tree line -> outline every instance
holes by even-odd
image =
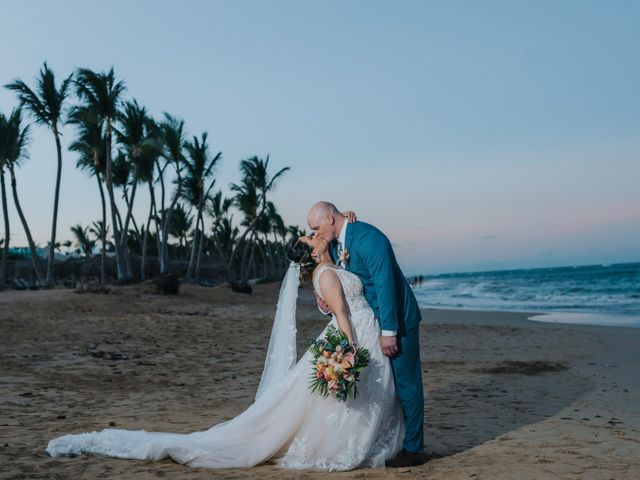
[[[8,213],[7,192],[7,176],[10,182],[13,201],[28,242],[33,273],[39,285],[54,285],[58,208],[63,158],[61,131],[66,125],[72,126],[74,136],[67,149],[76,157],[76,167],[94,179],[101,199],[100,218],[88,226],[76,225],[70,229],[81,252],[90,257],[99,245],[101,284],[107,283],[106,270],[107,252],[115,254],[116,282],[123,283],[147,279],[153,261],[161,274],[170,274],[172,259],[188,258],[185,281],[200,281],[202,263],[206,257],[223,266],[227,281],[244,282],[252,276],[267,277],[280,276],[286,267],[286,244],[302,233],[297,226],[287,226],[270,197],[277,184],[291,167],[285,167],[272,174],[269,167],[269,156],[242,159],[239,163],[240,181],[229,186],[231,194],[226,196],[216,186],[216,171],[222,159],[222,152],[215,152],[210,145],[207,132],[189,137],[184,120],[166,112],[157,120],[135,99],[125,99],[126,84],[115,76],[113,68],[102,73],[81,67],[58,83],[54,74],[45,61],[32,87],[19,78],[4,86],[17,95],[19,106],[6,115],[0,111],[0,190],[2,201],[4,239],[0,241],[0,288],[6,282],[11,230]],[[17,172],[27,159],[30,131],[35,125],[49,129],[55,140],[57,166],[50,237],[46,263],[40,258],[18,195]],[[146,217],[136,219],[133,213],[134,203],[144,194],[148,195],[150,205]],[[139,262],[139,275],[134,277],[134,261]],[[205,217],[209,220],[209,228],[205,228]]]

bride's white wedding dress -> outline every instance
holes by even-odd
[[[137,430],[107,429],[86,433],[66,435],[51,440],[46,450],[51,456],[73,455],[85,452],[123,458],[159,460],[168,457],[187,466],[214,468],[249,467],[271,461],[281,468],[323,470],[347,470],[363,466],[383,467],[386,460],[395,456],[401,449],[404,430],[402,411],[396,395],[390,360],[382,354],[379,342],[380,327],[363,294],[362,284],[356,275],[333,266],[321,265],[315,273],[314,284],[318,293],[318,278],[327,269],[333,269],[341,281],[350,312],[352,327],[358,347],[366,347],[371,353],[371,364],[360,374],[357,397],[343,402],[308,391],[313,367],[309,350],[295,363],[295,304],[298,286],[297,273],[292,264],[282,287],[264,372],[255,402],[238,416],[204,431],[183,434]],[[328,325],[338,326],[334,316]],[[325,328],[317,338],[325,337]]]

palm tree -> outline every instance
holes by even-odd
[[[243,223],[246,227],[245,231],[231,254],[228,265],[232,269],[235,255],[240,244],[244,241],[244,249],[241,264],[240,276],[242,281],[246,281],[247,271],[246,258],[250,241],[254,234],[257,223],[267,210],[268,206],[268,193],[274,189],[278,180],[291,168],[284,167],[271,177],[268,172],[269,156],[265,159],[261,159],[256,156],[241,161],[240,166],[242,177],[241,184],[232,184],[231,189],[237,192],[236,199],[236,206],[246,215]],[[249,241],[246,240],[249,235]]]
[[[239,230],[235,225],[234,227],[232,217],[225,217],[216,225],[212,225],[211,228],[212,235],[210,240],[211,244],[211,248],[216,250],[221,261],[226,265],[232,250],[237,241]]]
[[[37,280],[40,285],[44,284],[44,278],[41,271],[35,245],[18,197],[17,190],[17,185],[15,173],[15,167],[20,166],[22,160],[27,158],[26,148],[29,138],[29,125],[22,127],[22,110],[19,108],[13,110],[8,120],[0,112],[0,170],[3,164],[7,166],[10,172],[13,197],[16,208],[26,234],[31,254],[31,261]]]
[[[80,155],[76,163],[76,167],[87,172],[96,178],[101,201],[102,224],[106,224],[106,202],[103,185],[105,166],[105,141],[98,116],[93,109],[85,106],[79,106],[72,109],[69,116],[69,123],[75,125],[77,130],[77,137],[69,146],[70,151],[76,152]],[[101,285],[106,284],[106,230],[102,229],[101,233],[98,237],[101,243]]]
[[[118,150],[116,155],[112,163],[112,178],[114,188],[118,188],[122,189],[122,197],[128,210],[130,209],[129,188],[130,182],[132,175],[132,165],[124,151]],[[132,278],[132,268],[128,245],[130,232],[124,226],[118,207],[116,205],[116,217],[118,221],[118,229],[120,233],[119,237],[121,242],[125,242],[121,246],[121,250],[124,256],[124,261],[126,268],[126,278]],[[135,230],[135,234],[139,234],[138,228],[134,219],[133,224]]]
[[[116,120],[121,96],[126,87],[123,81],[116,81],[113,68],[105,73],[96,73],[89,69],[82,68],[77,71],[75,83],[78,96],[84,101],[85,105],[93,110],[99,120],[105,139],[105,181],[109,198],[114,241],[116,253],[117,276],[119,281],[129,280],[122,246],[121,235],[117,220],[118,216],[114,193],[112,162],[113,125]]]
[[[56,86],[54,73],[45,62],[36,80],[37,84],[35,92],[21,80],[17,79],[5,87],[17,93],[21,106],[29,112],[36,123],[47,126],[54,133],[57,155],[57,169],[51,237],[49,244],[49,249],[46,284],[52,285],[54,280],[54,257],[58,208],[62,163],[62,152],[60,138],[60,130],[64,124],[64,112],[65,102],[67,98],[72,75],[64,79],[58,89]]]
[[[93,234],[97,239],[101,239],[101,243],[105,239],[108,234],[109,229],[108,224],[105,228],[105,223],[102,221],[94,221],[89,228],[89,232]],[[113,250],[113,244],[107,240],[106,244],[102,244],[102,249],[104,252]]]
[[[161,130],[152,118],[148,116],[145,128],[147,132],[146,136],[145,147],[142,149],[138,173],[139,181],[147,184],[149,190],[150,200],[149,212],[147,217],[146,226],[141,226],[142,233],[141,276],[141,280],[146,280],[148,240],[151,234],[150,230],[152,220],[155,220],[156,233],[155,237],[157,242],[158,237],[157,232],[161,231],[160,224],[160,220],[157,211],[154,183],[154,168],[159,162],[159,158],[162,153],[162,139]]]
[[[168,236],[174,210],[178,201],[182,194],[183,184],[182,169],[186,160],[184,155],[185,141],[184,121],[177,118],[165,112],[164,115],[165,119],[160,125],[162,133],[163,147],[163,155],[166,161],[165,168],[170,164],[175,168],[177,178],[175,179],[176,189],[168,209],[163,211],[162,220],[162,232],[160,258],[160,273],[163,274],[168,271],[169,261]]]
[[[213,246],[217,251],[221,261],[226,265],[232,248],[238,233],[238,229],[232,226],[232,217],[229,216],[229,211],[233,203],[233,198],[223,198],[222,191],[217,191],[213,196],[209,198],[205,205],[205,212],[211,217],[212,221],[211,231],[213,234],[212,238]]]
[[[95,245],[96,241],[89,238],[90,228],[88,227],[83,227],[79,224],[71,227],[71,230],[76,239],[76,245],[80,247],[84,255],[88,256],[92,255],[93,249]]]
[[[118,141],[124,148],[129,165],[133,168],[131,183],[131,196],[127,199],[127,212],[123,228],[124,232],[128,232],[129,222],[133,220],[136,233],[140,235],[132,215],[132,211],[138,184],[141,179],[141,170],[145,167],[142,163],[152,155],[156,155],[158,147],[154,137],[154,130],[145,107],[139,105],[137,101],[124,102],[122,111],[118,115],[118,126],[115,130]],[[128,236],[122,235],[122,248],[126,249],[125,242]]]
[[[179,240],[179,249],[181,253],[184,251],[187,241],[187,234],[191,228],[194,218],[181,202],[175,205],[169,228],[169,232],[171,235]]]
[[[194,136],[192,142],[187,142],[185,146],[188,156],[185,163],[184,192],[184,197],[187,202],[196,209],[196,223],[187,273],[187,279],[198,278],[203,243],[201,239],[204,229],[203,208],[215,183],[214,179],[206,186],[207,181],[213,174],[216,166],[222,158],[222,152],[218,152],[215,156],[210,157],[207,141],[208,134],[204,131],[200,140]]]

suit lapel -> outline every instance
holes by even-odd
[[[349,253],[351,256],[351,242],[353,235],[353,228],[355,224],[353,224],[347,223],[345,235],[345,245],[343,246]],[[344,268],[347,270],[350,270],[350,262],[347,262]]]

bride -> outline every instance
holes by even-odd
[[[321,238],[300,237],[288,253],[291,263],[282,285],[264,369],[254,403],[236,417],[206,430],[185,434],[139,430],[106,429],[88,433],[70,434],[52,439],[45,450],[52,456],[75,455],[84,452],[122,458],[158,460],[169,457],[175,461],[193,467],[219,468],[250,467],[268,462],[282,468],[332,471],[353,469],[359,467],[382,467],[401,450],[404,433],[404,425],[401,407],[396,395],[390,360],[383,353],[380,346],[380,326],[364,296],[362,284],[357,276],[334,265],[330,257],[328,243]],[[308,350],[296,363],[296,337],[295,312],[300,280],[305,282],[311,280],[315,291],[331,307],[332,319],[317,338],[323,338],[327,328],[331,325],[345,332],[352,344],[369,349],[371,359],[369,365],[361,372],[357,396],[344,402],[309,391],[309,384],[312,371],[311,354]]]

